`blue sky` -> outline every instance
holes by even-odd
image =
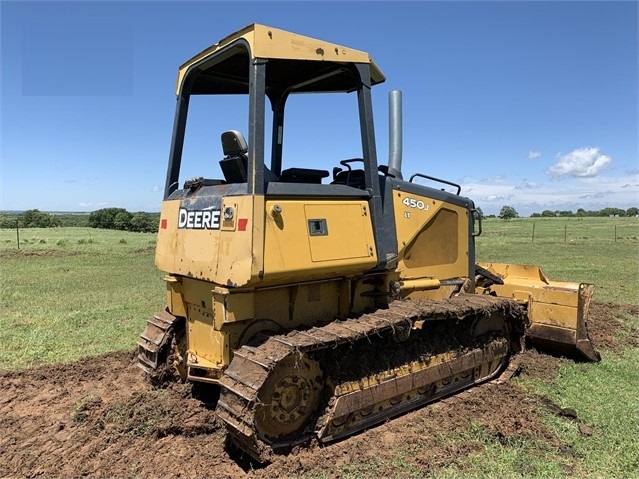
[[[132,211],[160,211],[175,105],[174,89],[178,65],[233,31],[256,22],[369,52],[388,79],[373,89],[378,158],[384,164],[388,155],[388,91],[403,91],[403,169],[405,176],[417,172],[457,182],[486,214],[497,214],[503,205],[513,206],[522,217],[547,209],[565,210],[639,207],[638,121],[638,2],[505,2],[364,1],[230,2],[110,1],[41,2],[1,1],[1,177],[0,210],[91,211],[106,207],[122,207]],[[357,155],[350,144],[351,118],[339,116],[330,120],[340,133],[312,144],[293,134],[316,129],[313,119],[305,118],[303,101],[297,109],[300,121],[287,131],[288,149],[297,166],[313,167],[321,158],[342,159]],[[194,125],[184,153],[200,157],[191,175],[211,176],[198,171],[204,161],[215,163],[222,157],[218,134],[225,129],[244,128],[233,113],[221,109],[215,120]],[[332,103],[313,105],[316,119],[332,117]],[[205,103],[193,107],[193,119],[212,116]]]

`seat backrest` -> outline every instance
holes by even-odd
[[[225,157],[231,156],[244,155],[248,152],[248,147],[246,141],[243,136],[241,132],[237,130],[230,130],[222,133],[221,136],[222,146]]]
[[[349,170],[337,172],[334,179],[331,184],[341,184],[361,189],[366,189],[365,180],[365,174],[364,170],[358,169],[356,170]]]

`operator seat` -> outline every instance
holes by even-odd
[[[248,179],[248,160],[247,156],[248,148],[247,144],[241,132],[237,130],[230,130],[222,133],[221,138],[222,146],[225,157],[219,163],[225,179],[229,183],[246,183]]]
[[[222,133],[221,138],[223,151],[225,158],[219,162],[226,182],[229,183],[246,183],[248,180],[248,146],[241,132],[237,130],[230,130]],[[264,180],[267,182],[274,182],[278,181],[277,175],[264,165]]]

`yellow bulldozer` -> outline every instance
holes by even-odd
[[[460,185],[417,172],[406,180],[402,172],[401,91],[389,93],[389,159],[387,165],[378,164],[371,88],[386,79],[368,53],[263,25],[251,24],[214,44],[178,67],[176,112],[155,256],[156,266],[165,273],[167,308],[150,318],[138,342],[138,364],[153,381],[171,377],[188,382],[211,384],[220,390],[215,411],[227,426],[229,441],[260,461],[309,441],[327,443],[372,426],[417,407],[500,375],[527,340],[597,361],[599,356],[589,340],[586,323],[593,285],[550,281],[537,266],[475,262],[475,238],[481,234],[481,218],[472,200],[461,195]],[[309,116],[314,113],[294,103],[310,94],[345,103],[355,119],[357,152],[340,155],[340,143],[331,137],[320,138],[327,151],[307,150],[305,159],[285,148],[285,131],[292,135],[303,129],[303,121],[286,121],[285,106]],[[183,157],[200,155],[196,147],[185,145],[185,136],[201,129],[221,140],[221,154],[213,161],[196,163],[197,177],[185,176]],[[215,133],[211,125],[240,118],[242,122]],[[205,107],[189,112],[191,101],[206,97]],[[228,107],[230,98],[241,98],[238,109]]]

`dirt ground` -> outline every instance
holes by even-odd
[[[258,467],[225,446],[225,431],[212,410],[193,397],[189,386],[177,384],[167,389],[153,389],[144,381],[133,352],[120,352],[85,359],[71,364],[42,366],[25,371],[0,373],[0,477],[223,477],[246,478],[284,477],[301,474],[309,470],[322,470],[335,477],[340,466],[368,457],[390,458],[395,445],[406,445],[418,439],[428,452],[411,458],[425,473],[482,451],[477,442],[441,443],[441,435],[464,431],[472,420],[501,442],[524,437],[536,437],[561,447],[557,440],[537,419],[543,409],[578,420],[570,409],[561,409],[548,400],[525,392],[512,381],[494,381],[402,416],[377,427],[331,445],[304,449],[279,457],[266,467]],[[622,326],[614,314],[621,309],[637,316],[639,307],[593,303],[588,327],[594,345],[605,356],[607,350],[637,344],[637,331],[620,337],[616,332]],[[572,360],[538,353],[531,348],[520,355],[520,375],[551,380],[558,365]],[[589,426],[584,424],[581,432],[591,434]]]

